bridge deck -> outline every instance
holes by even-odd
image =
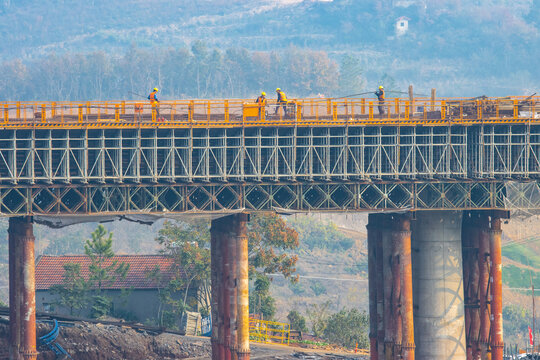
[[[379,102],[368,99],[297,99],[289,101],[287,117],[281,108],[278,114],[274,114],[276,103],[270,100],[263,112],[250,100],[206,100],[162,101],[158,108],[160,116],[157,116],[156,108],[144,101],[75,102],[8,102],[0,104],[3,109],[3,128],[79,128],[83,127],[106,128],[173,127],[180,128],[211,127],[337,126],[351,125],[368,126],[412,126],[421,125],[444,126],[451,124],[455,125],[536,123],[540,123],[540,109],[537,105],[540,97],[508,97],[506,98],[458,99],[437,99],[416,98],[411,102],[406,99],[395,98],[386,100],[383,105],[386,114],[378,114]]]
[[[345,211],[399,209],[479,209],[507,207],[509,188],[515,194],[513,202],[531,208],[540,208],[538,180],[540,176],[540,116],[536,108],[537,97],[473,100],[441,100],[415,99],[414,104],[402,99],[390,99],[386,103],[387,114],[377,115],[378,103],[362,99],[296,100],[289,105],[289,116],[275,115],[271,103],[259,118],[259,109],[251,102],[227,100],[163,102],[159,107],[162,122],[147,102],[90,103],[4,104],[4,120],[0,134],[0,213],[10,215],[30,214],[67,215],[94,214],[161,214],[166,213],[285,209],[289,211]],[[512,186],[507,181],[530,183],[526,187]]]

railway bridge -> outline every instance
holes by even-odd
[[[387,99],[383,104],[366,99],[293,99],[286,114],[274,111],[274,103],[262,108],[248,100],[216,100],[162,101],[158,106],[136,101],[19,103],[0,103],[0,213],[9,218],[10,359],[36,359],[33,221],[57,227],[79,222],[121,218],[150,222],[160,217],[211,216],[213,359],[249,359],[247,245],[246,228],[250,213],[262,211],[293,212],[370,211],[368,230],[371,359],[502,359],[501,222],[508,218],[510,209],[540,209],[540,113],[537,97],[457,99],[431,98]]]

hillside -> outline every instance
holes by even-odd
[[[225,49],[239,47],[257,51],[281,50],[292,46],[326,51],[339,64],[345,54],[352,54],[359,60],[366,83],[375,83],[386,77],[394,78],[397,88],[405,89],[410,82],[423,94],[433,86],[439,89],[438,95],[463,96],[525,94],[534,92],[540,79],[534,60],[540,55],[540,1],[519,0],[510,2],[502,0],[455,1],[443,0],[428,2],[424,0],[385,0],[376,2],[365,0],[340,0],[310,1],[286,0],[240,1],[206,0],[194,2],[179,2],[168,0],[149,2],[137,0],[95,0],[83,2],[71,0],[51,1],[21,0],[17,1],[3,0],[0,4],[0,32],[3,40],[0,44],[0,60],[9,61],[20,59],[24,61],[48,56],[52,54],[102,52],[118,56],[134,48],[190,48],[194,40],[203,40],[210,48]],[[403,36],[396,36],[397,18],[408,18],[408,30]],[[148,60],[147,66],[154,67],[160,58]]]

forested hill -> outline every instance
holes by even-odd
[[[360,60],[368,82],[377,81],[386,73],[401,84],[414,83],[422,88],[445,87],[445,95],[504,95],[510,93],[527,93],[533,90],[540,79],[536,64],[540,54],[540,0],[338,0],[207,0],[187,1],[165,0],[144,1],[138,0],[0,0],[0,61],[19,59],[26,61],[55,54],[101,52],[123,55],[130,48],[190,48],[194,40],[202,40],[211,48],[225,49],[238,47],[258,51],[280,50],[293,46],[328,52],[330,58],[339,63],[344,54],[353,54]],[[408,19],[409,30],[403,36],[397,36],[395,26],[400,17]]]

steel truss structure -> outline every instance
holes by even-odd
[[[482,209],[505,208],[505,184],[497,182],[472,182],[409,182],[353,183],[349,182],[337,183],[288,183],[234,184],[207,184],[153,185],[149,184],[129,185],[92,185],[8,186],[0,187],[0,208],[3,216],[18,216],[27,214],[58,215],[109,215],[136,214],[163,215],[179,213],[199,213],[237,211],[277,211],[284,212],[390,210],[423,209],[429,210],[444,209]],[[540,202],[534,205],[540,209]]]
[[[231,210],[244,209],[252,211],[279,209],[306,211],[332,211],[390,209],[470,209],[505,208],[509,203],[505,196],[505,180],[512,179],[519,182],[532,180],[531,186],[540,175],[540,125],[478,125],[474,126],[426,126],[404,127],[385,126],[305,127],[251,127],[196,129],[161,128],[151,129],[24,129],[0,131],[0,211],[6,215],[45,214],[146,213]],[[540,206],[521,192],[519,187],[513,186],[516,202],[535,208]]]

